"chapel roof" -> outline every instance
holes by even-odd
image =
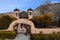
[[[20,14],[19,12],[19,17],[22,18],[28,18],[28,13],[24,11],[23,10]]]

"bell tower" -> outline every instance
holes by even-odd
[[[20,10],[16,8],[15,10],[14,8],[14,17],[18,18],[19,11]]]
[[[31,19],[33,14],[33,10],[31,8],[27,10],[28,14],[28,19]]]

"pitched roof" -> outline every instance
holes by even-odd
[[[23,10],[20,14],[19,12],[19,17],[22,18],[28,18],[28,13],[24,11]]]

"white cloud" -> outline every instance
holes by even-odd
[[[58,3],[60,1],[52,1],[52,3]]]

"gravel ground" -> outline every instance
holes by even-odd
[[[13,40],[30,40],[30,36],[29,35],[21,34],[17,34],[16,38]]]

